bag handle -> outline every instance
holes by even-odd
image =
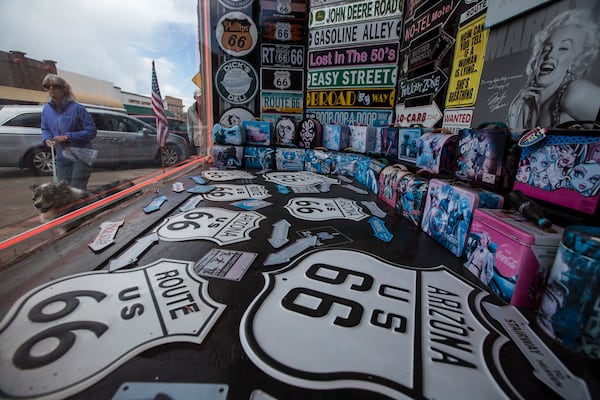
[[[556,128],[563,129],[587,129],[589,128],[584,128],[583,125],[592,125],[593,127],[589,129],[600,129],[600,121],[596,121],[588,120],[580,121],[576,120],[572,120],[570,121],[566,121],[556,125]]]
[[[491,129],[506,129],[508,128],[506,124],[502,122],[483,122],[479,124],[478,129],[482,129],[486,128]]]

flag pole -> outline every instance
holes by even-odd
[[[159,144],[161,163],[163,174],[166,173],[164,157],[165,149],[165,145],[169,134],[167,117],[159,87],[156,72],[154,59],[152,62],[152,92],[151,101],[153,113],[156,119],[157,139]]]

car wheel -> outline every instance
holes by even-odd
[[[176,145],[168,144],[163,148],[161,149],[162,163],[165,166],[170,166],[175,164],[180,161],[180,157],[179,150]]]
[[[31,169],[36,176],[45,175],[51,175],[53,171],[52,155],[50,150],[46,148],[37,148],[32,150],[28,157],[27,167]]]

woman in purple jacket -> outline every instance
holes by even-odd
[[[70,186],[87,191],[87,185],[97,152],[93,147],[91,141],[96,137],[96,127],[92,118],[84,106],[75,101],[70,85],[62,78],[53,74],[48,74],[43,81],[43,88],[48,91],[50,99],[43,107],[41,122],[42,136],[43,143],[49,147],[54,146],[56,175],[59,181],[66,180]]]

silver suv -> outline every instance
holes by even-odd
[[[161,165],[161,155],[164,166],[170,166],[189,157],[189,148],[185,140],[176,135],[169,135],[165,148],[161,152],[156,135],[156,131],[152,126],[126,114],[98,108],[86,107],[96,124],[97,135],[93,142],[94,148],[99,152],[94,166],[121,167],[133,164],[152,163]],[[51,149],[42,144],[41,123],[42,105],[8,105],[0,108],[0,167],[18,167],[24,169],[31,169],[35,175],[47,175],[53,172]]]

